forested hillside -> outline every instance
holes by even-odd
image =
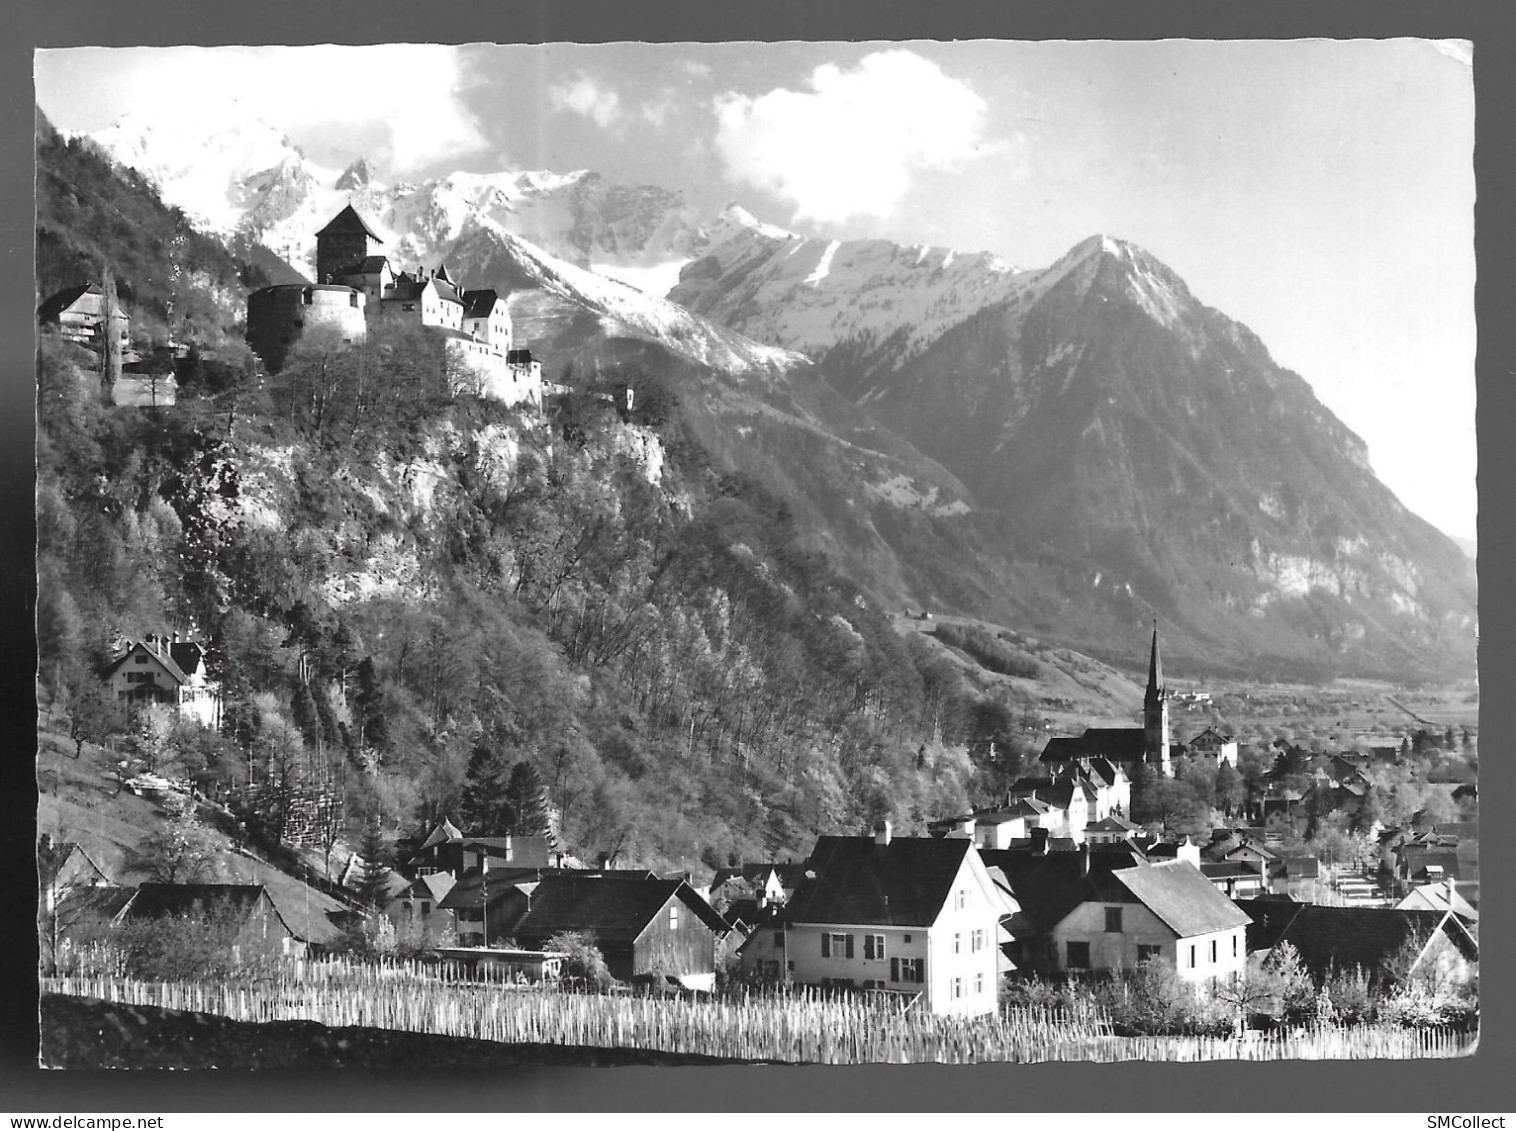
[[[86,140],[65,140],[38,114],[36,267],[39,298],[66,287],[98,280],[101,266],[108,263],[120,282],[120,299],[141,342],[165,341],[171,325],[182,339],[219,344],[227,326],[241,320],[246,291],[299,277],[261,245],[245,245],[235,257],[220,241],[196,231],[179,210],[164,205],[153,190],[130,170],[117,169]]]
[[[230,411],[205,388],[173,410],[131,411],[100,406],[87,356],[46,338],[40,356],[39,555],[42,676],[48,692],[78,697],[108,657],[114,638],[172,627],[210,639],[212,673],[227,689],[221,738],[163,745],[162,765],[177,759],[208,790],[236,798],[254,781],[295,796],[303,782],[343,781],[353,831],[375,817],[391,841],[415,835],[446,813],[487,833],[514,819],[505,788],[516,763],[535,767],[566,850],[647,864],[717,865],[735,856],[802,855],[818,831],[857,829],[885,814],[907,829],[984,794],[994,776],[1014,769],[1011,710],[977,698],[951,664],[899,636],[822,557],[801,549],[789,513],[755,483],[714,470],[679,422],[675,395],[640,373],[646,408],[628,418],[591,396],[570,397],[545,417],[444,394],[417,343],[399,335],[340,352],[309,336],[294,364]],[[999,763],[975,763],[995,739]]]

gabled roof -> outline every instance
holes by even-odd
[[[1442,929],[1467,957],[1478,960],[1478,945],[1457,916],[1442,912],[1354,906],[1333,907],[1276,899],[1243,900],[1240,904],[1252,921],[1248,934],[1249,950],[1271,950],[1287,940],[1298,952],[1303,963],[1318,975],[1337,969],[1360,968],[1369,973],[1378,973],[1410,939],[1430,940],[1435,932]]]
[[[871,837],[819,837],[809,859],[809,871],[815,875],[801,882],[788,904],[791,922],[915,926],[928,927],[937,920],[972,844],[967,839],[895,837],[882,846]]]
[[[168,653],[160,652],[150,647],[145,642],[137,641],[129,645],[125,652],[106,668],[103,676],[108,677],[113,674],[138,650],[143,651],[162,667],[170,677],[182,684],[189,681],[189,677],[180,667],[172,655],[172,646]]]
[[[1403,910],[1426,910],[1442,912],[1450,911],[1471,921],[1479,919],[1478,911],[1454,890],[1450,893],[1447,883],[1415,885],[1395,908]]]
[[[353,206],[350,204],[345,207],[326,225],[315,234],[319,236],[329,234],[359,231],[378,242],[383,242],[380,238],[363,219]]]
[[[1407,875],[1413,876],[1425,869],[1434,867],[1442,870],[1443,878],[1459,878],[1459,859],[1456,849],[1430,846],[1404,846],[1400,853],[1400,862]]]
[[[543,872],[538,868],[490,868],[487,873],[478,868],[470,868],[459,877],[442,898],[440,907],[450,910],[472,909],[483,906],[487,898],[489,904],[494,905],[510,896],[515,889],[538,882]]]
[[[130,903],[137,893],[135,888],[111,886],[71,888],[59,901],[57,911],[59,920],[71,924],[94,918],[107,923],[115,920]]]
[[[1301,879],[1318,877],[1320,873],[1320,866],[1318,858],[1312,855],[1297,855],[1283,857],[1279,862],[1285,875],[1291,878]]]
[[[1084,852],[1052,852],[1045,854],[1011,850],[980,850],[987,867],[1000,871],[1019,907],[1021,916],[1037,933],[1049,930],[1080,904],[1094,895],[1097,883],[1111,872],[1141,866],[1142,855],[1129,844],[1090,847],[1086,874]]]
[[[1078,737],[1056,737],[1049,740],[1040,756],[1043,763],[1083,758],[1103,757],[1109,761],[1129,762],[1142,760],[1145,756],[1146,736],[1142,727],[1089,727]]]
[[[1112,832],[1125,834],[1138,831],[1142,827],[1117,814],[1113,813],[1086,827],[1086,834]]]
[[[228,907],[246,917],[260,900],[268,899],[270,907],[283,924],[283,919],[261,884],[184,884],[142,883],[125,911],[129,918],[154,918],[170,915],[200,914],[213,910]]]
[[[38,316],[41,321],[51,321],[55,320],[81,298],[91,294],[103,298],[103,290],[96,284],[91,283],[65,288],[48,297],[38,308]],[[118,303],[117,310],[121,311]]]
[[[448,818],[444,817],[419,847],[418,852],[422,852],[440,843],[463,840],[463,834],[452,824]]]
[[[430,289],[443,300],[458,303],[463,301],[456,287],[446,280],[433,277],[416,278],[407,273],[403,273],[396,277],[393,287],[382,298],[391,301],[414,301]]]
[[[80,845],[70,840],[53,844],[50,849],[39,848],[37,856],[40,889],[46,889],[52,885],[71,858],[77,858],[102,880],[109,884],[109,878]]]
[[[370,255],[345,267],[338,273],[342,275],[376,275],[381,274],[388,264],[388,257],[381,255]]]
[[[483,318],[488,316],[499,301],[497,290],[490,288],[482,289],[464,290],[461,297],[465,307],[464,318]]]
[[[413,880],[405,891],[415,898],[430,899],[440,902],[455,885],[457,881],[449,872],[436,872],[422,875]]]
[[[1186,861],[1169,861],[1113,872],[1110,879],[1125,888],[1181,938],[1194,936],[1246,925],[1249,921],[1247,914],[1212,884],[1196,866]]]
[[[677,899],[697,915],[712,931],[723,935],[731,929],[729,924],[684,881],[604,876],[583,877],[558,875],[545,877],[532,892],[527,911],[510,930],[521,937],[545,937],[568,931],[581,932],[599,939],[630,941],[638,937],[671,901]]]

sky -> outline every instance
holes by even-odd
[[[1375,472],[1409,508],[1452,536],[1475,536],[1474,106],[1470,48],[1465,43],[1403,40],[926,42],[69,49],[37,54],[37,102],[58,128],[97,131],[129,112],[171,128],[258,118],[285,131],[314,161],[339,167],[364,155],[383,180],[501,169],[595,170],[611,180],[679,189],[702,212],[736,201],[761,219],[811,236],[870,237],[996,253],[1020,267],[1045,267],[1082,239],[1099,232],[1136,242],[1175,270],[1198,299],[1254,329],[1279,363],[1302,375],[1331,410],[1366,441]]]

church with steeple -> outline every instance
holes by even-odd
[[[1173,776],[1173,758],[1176,751],[1170,725],[1169,694],[1163,678],[1158,628],[1155,620],[1153,628],[1147,685],[1145,690],[1142,727],[1088,727],[1079,737],[1055,737],[1050,739],[1039,758],[1055,772],[1060,770],[1087,773],[1100,761],[1127,768],[1141,761],[1167,777]]]

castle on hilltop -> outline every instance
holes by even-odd
[[[282,284],[262,288],[248,297],[246,339],[270,370],[277,372],[304,330],[313,326],[333,326],[349,344],[365,341],[369,330],[385,322],[411,323],[433,333],[448,361],[458,363],[455,370],[470,375],[480,393],[510,405],[527,404],[540,409],[543,392],[541,368],[528,349],[514,348],[512,323],[504,298],[493,289],[464,290],[449,277],[445,267],[395,272],[382,250],[382,241],[350,204],[317,233],[317,281],[313,284]]]

